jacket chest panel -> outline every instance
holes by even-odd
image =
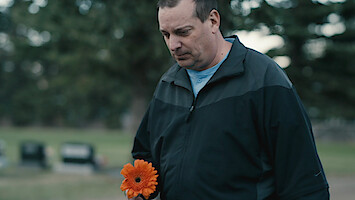
[[[166,161],[171,160],[167,163],[177,163],[185,153],[189,155],[187,158],[189,165],[194,165],[196,168],[199,164],[216,165],[225,170],[232,166],[239,169],[247,176],[251,167],[259,165],[258,161],[251,158],[257,158],[259,153],[259,148],[257,134],[254,125],[254,117],[250,110],[250,100],[236,97],[226,99],[215,103],[205,107],[196,108],[188,122],[185,117],[189,112],[187,108],[170,105],[159,101],[159,105],[154,107],[154,113],[165,113],[161,115],[152,116],[151,128],[152,140],[161,142],[154,142],[151,144],[160,144],[153,147],[157,156]],[[240,160],[246,159],[252,161],[250,166],[246,165],[239,165]],[[235,157],[239,159],[230,159]]]

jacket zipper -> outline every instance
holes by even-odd
[[[209,81],[199,92],[195,98],[195,96],[191,90],[193,97],[193,102],[189,109],[189,112],[185,119],[186,122],[188,122],[192,114],[196,107],[197,98],[200,96],[201,91],[205,90],[206,86],[211,84]]]
[[[196,105],[196,99],[197,98],[193,97],[193,102],[190,108],[189,107],[189,112],[185,119],[186,122],[188,122],[192,114],[195,109]]]
[[[191,124],[188,123],[190,119],[192,114],[196,107],[196,102],[197,96],[196,98],[192,92],[193,97],[193,101],[190,107],[187,115],[185,119],[185,120],[187,127],[186,133],[184,137],[184,145],[182,155],[182,159],[180,165],[179,171],[178,173],[179,177],[177,182],[179,186],[180,189],[178,190],[178,189],[176,190],[179,195],[178,195],[177,199],[181,200],[184,199],[183,192],[181,191],[179,191],[181,188],[183,184],[182,181],[184,180],[184,176],[183,176],[185,168],[185,156],[188,149],[191,131]]]

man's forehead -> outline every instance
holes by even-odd
[[[196,26],[196,24],[200,22],[198,18],[194,16],[182,16],[178,17],[169,17],[165,18],[163,17],[158,19],[159,27],[159,28],[162,32],[163,29],[165,31],[170,30],[170,31],[192,27]]]
[[[174,27],[176,28],[181,27],[187,25],[188,22],[194,20],[194,18],[198,19],[195,14],[195,7],[196,6],[192,5],[193,1],[182,1],[176,6],[171,8],[169,7],[159,8],[158,13],[158,20],[160,28],[164,28],[168,26]]]

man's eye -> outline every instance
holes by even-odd
[[[166,33],[163,33],[162,35],[167,38],[169,38],[170,34]]]
[[[188,35],[190,31],[191,30],[182,30],[184,31],[179,31],[178,34],[184,36]]]

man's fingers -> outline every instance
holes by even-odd
[[[139,197],[134,197],[130,199],[126,198],[129,200],[143,200],[143,198],[138,196]],[[125,197],[127,195],[128,189],[125,191],[124,190]]]
[[[135,197],[133,198],[128,200],[143,200],[143,198],[139,197]]]

